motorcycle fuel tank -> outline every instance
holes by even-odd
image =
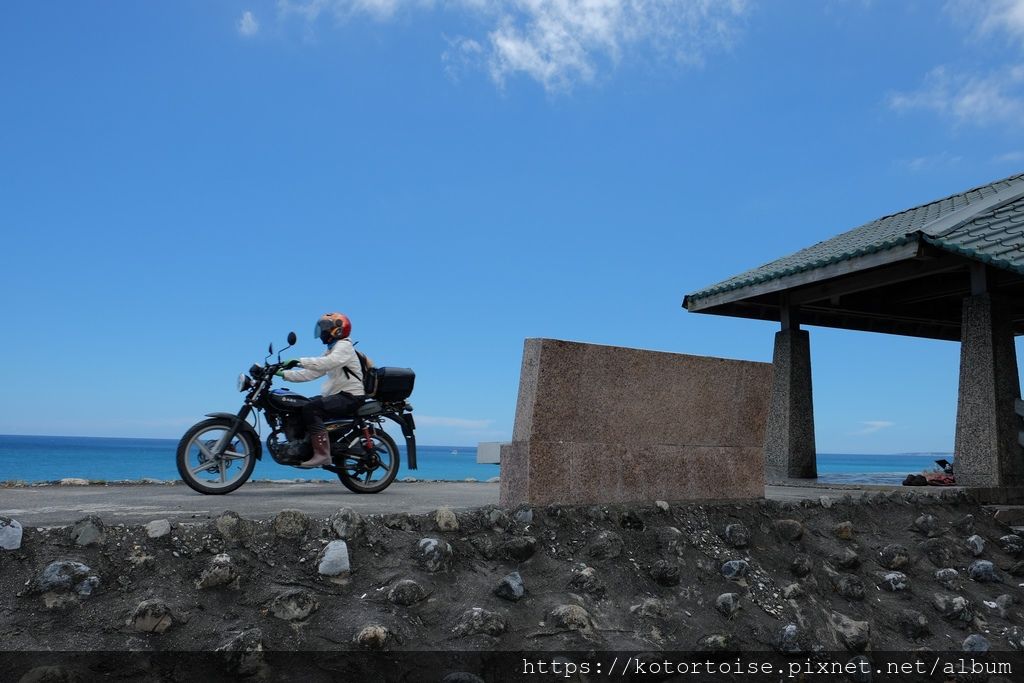
[[[304,404],[308,403],[310,399],[287,389],[275,389],[267,394],[268,400],[271,405],[280,410],[288,411],[301,409]]]

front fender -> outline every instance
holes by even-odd
[[[207,417],[223,418],[232,421],[239,431],[244,431],[252,437],[251,440],[254,445],[254,453],[258,461],[262,459],[262,447],[259,436],[251,424],[234,414],[225,412],[214,412],[206,414]]]

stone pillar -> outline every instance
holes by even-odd
[[[767,481],[791,478],[816,478],[816,451],[813,412],[809,332],[788,326],[776,334],[773,361],[773,378],[764,448]]]
[[[963,306],[961,355],[955,449],[955,475],[958,485],[979,488],[988,488],[1024,485],[1024,454],[1017,440],[1020,421],[1015,415],[1014,404],[1020,393],[1014,338],[1011,323],[991,294],[981,293],[965,298]]]

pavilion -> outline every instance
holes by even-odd
[[[809,335],[801,324],[947,340],[961,342],[959,389],[955,443],[956,484],[989,491],[989,498],[1005,498],[1009,488],[1024,487],[1024,451],[1017,438],[1021,423],[1016,411],[1020,396],[1014,336],[1024,333],[1024,173],[883,217],[797,252],[685,296],[683,304],[687,311],[781,322],[775,337],[771,404],[765,436],[765,468],[769,481],[817,477]]]

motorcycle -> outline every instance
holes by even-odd
[[[311,399],[285,389],[271,389],[277,370],[294,368],[295,362],[282,363],[280,353],[295,345],[297,337],[292,331],[287,337],[288,345],[277,353],[277,363],[266,362],[275,354],[272,343],[262,365],[254,364],[238,378],[238,390],[246,393],[243,406],[237,413],[217,412],[206,414],[207,419],[191,427],[180,440],[176,455],[177,468],[182,479],[191,489],[204,494],[227,494],[239,488],[250,478],[257,460],[262,460],[258,415],[261,411],[271,431],[266,440],[267,449],[274,461],[282,465],[296,466],[313,456],[313,448],[301,414],[302,406]],[[364,397],[353,415],[342,419],[325,420],[333,463],[322,467],[337,475],[344,486],[355,493],[377,493],[387,488],[395,479],[399,470],[399,450],[394,440],[383,428],[386,419],[399,425],[405,440],[408,468],[417,469],[413,406],[405,400],[411,394],[414,378],[413,371],[399,368],[380,368],[374,395]],[[392,371],[388,381],[382,381],[385,371]]]

